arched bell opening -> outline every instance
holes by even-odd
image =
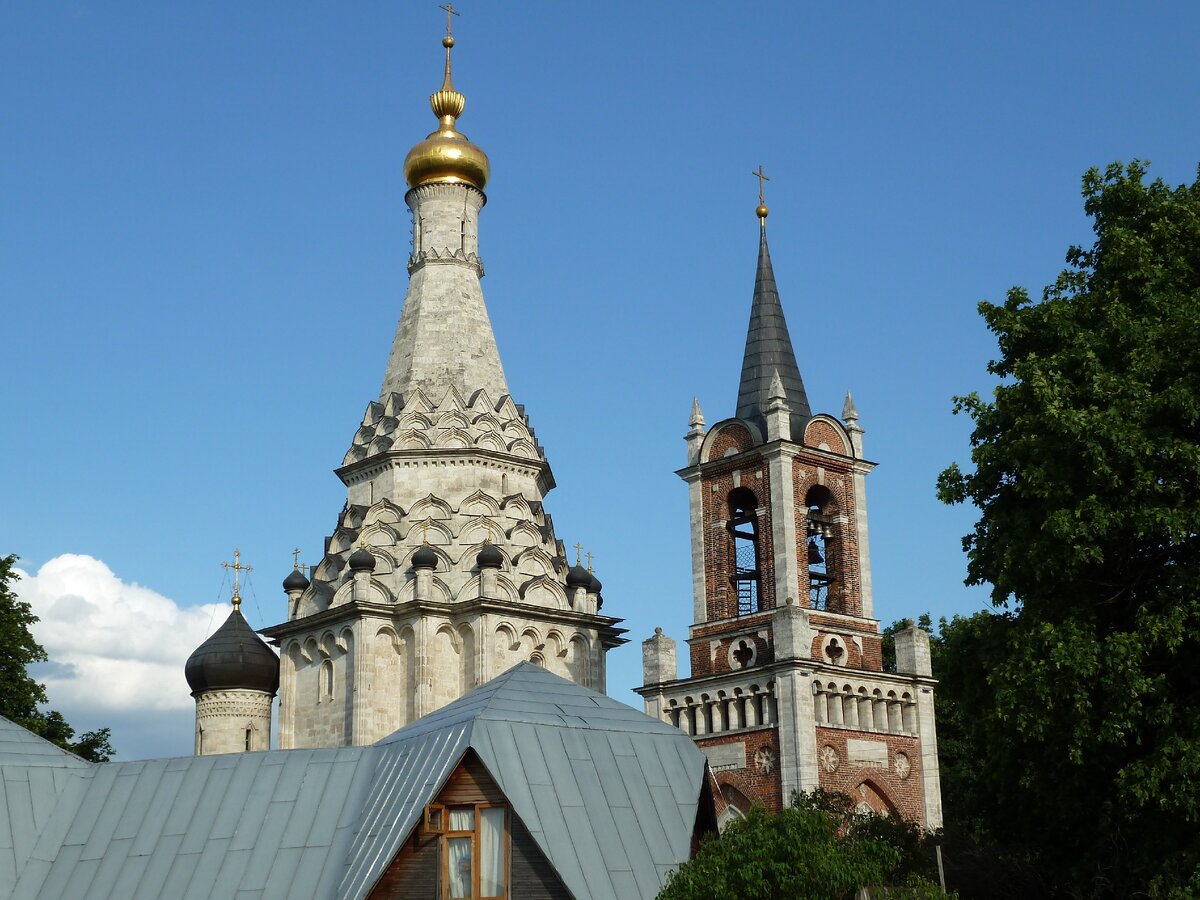
[[[807,525],[806,534],[806,546],[810,609],[840,612],[838,579],[840,574],[841,550],[836,520],[837,506],[832,492],[823,485],[813,485],[806,494],[805,501]]]
[[[737,599],[737,615],[746,615],[758,612],[760,607],[760,537],[757,513],[758,502],[753,493],[746,488],[736,488],[728,497],[729,513],[728,527],[732,541],[733,571],[731,578]]]

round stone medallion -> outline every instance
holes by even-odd
[[[839,755],[835,748],[829,745],[824,745],[820,751],[819,755],[822,768],[827,772],[831,773],[837,770],[840,760]]]
[[[902,752],[897,752],[895,756],[894,767],[896,774],[902,779],[907,779],[911,773],[911,764],[907,755]]]
[[[764,775],[769,774],[775,769],[775,755],[773,750],[769,747],[760,747],[755,753],[754,758],[754,766],[758,773]]]

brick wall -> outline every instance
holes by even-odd
[[[810,603],[807,557],[807,499],[810,489],[820,485],[827,489],[833,497],[833,515],[839,520],[835,527],[833,540],[827,546],[836,554],[830,570],[836,579],[829,589],[827,610],[847,615],[862,615],[862,608],[858,542],[855,522],[857,505],[849,466],[823,458],[815,458],[799,453],[793,461],[793,492],[796,515],[797,553],[803,563],[800,568],[800,583],[801,601],[805,606]],[[824,469],[821,477],[818,468]]]
[[[713,439],[704,462],[723,459],[730,450],[740,453],[752,447],[752,440],[749,430],[744,426],[738,423],[730,423],[721,427],[719,431]]]
[[[694,678],[735,670],[735,664],[731,663],[729,654],[743,640],[753,645],[755,652],[751,666],[758,666],[775,661],[772,624],[774,614],[768,613],[741,617],[734,621],[708,627],[698,628],[693,631],[690,641],[691,672]],[[714,656],[711,643],[719,640],[719,646]]]
[[[830,422],[820,418],[815,418],[807,424],[803,438],[803,443],[807,446],[820,449],[823,445],[830,451],[847,456],[851,456],[851,449],[840,429]]]
[[[759,584],[759,609],[773,609],[776,603],[776,590],[770,505],[771,499],[768,467],[760,458],[753,456],[732,458],[728,462],[710,467],[702,476],[703,532],[705,547],[705,583],[707,619],[734,619],[738,613],[736,589],[732,580],[735,570],[734,539],[726,526],[731,516],[728,498],[736,488],[741,487],[753,494],[760,512],[757,517]]]
[[[911,821],[924,825],[924,809],[922,791],[921,762],[918,739],[909,735],[882,734],[842,728],[829,728],[817,726],[816,731],[818,754],[819,784],[823,789],[847,794],[857,803],[864,800],[875,809],[872,793],[884,799],[891,810]],[[850,741],[860,741],[875,745],[886,744],[886,764],[852,763],[848,746]],[[831,748],[836,756],[829,754],[826,748]]]
[[[714,746],[745,743],[745,766],[737,769],[721,769],[713,774],[720,788],[732,787],[751,800],[762,803],[767,809],[777,813],[783,808],[779,770],[779,745],[777,729],[772,727],[699,738],[696,742],[701,749]],[[728,791],[721,795],[728,800]]]

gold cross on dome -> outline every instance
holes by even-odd
[[[447,14],[447,36],[451,35],[452,16],[461,16],[460,12],[454,9],[452,3],[445,3],[447,4],[440,5],[439,8],[445,10]]]
[[[580,558],[582,549],[582,545],[579,541],[574,547],[577,552],[576,557],[576,561],[575,565],[579,567],[581,560]]]
[[[761,163],[757,170],[750,173],[759,179],[759,205],[765,205],[764,194],[764,181],[770,180],[768,176],[765,175]]]
[[[593,554],[589,551],[585,556],[588,561],[587,569],[589,573],[592,572],[592,566]]]
[[[294,569],[301,572],[303,574],[307,574],[311,567],[308,565],[299,563],[298,558],[301,551],[298,547],[293,549],[293,557]]]
[[[251,572],[253,567],[240,564],[240,550],[235,548],[234,557],[235,561],[232,565],[227,562],[222,562],[222,567],[234,570],[234,590],[231,602],[235,610],[240,609],[241,602],[239,576],[241,571]]]

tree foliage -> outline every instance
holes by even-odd
[[[914,825],[899,820],[855,813],[848,798],[843,795],[818,791],[794,796],[792,806],[775,816],[756,804],[744,819],[732,821],[721,835],[705,839],[695,857],[672,874],[659,900],[700,900],[735,897],[750,900],[787,897],[835,900],[854,897],[860,888],[878,889],[887,884],[887,896],[896,900],[945,897],[932,880],[933,851],[926,836]]]
[[[87,760],[98,762],[109,760],[114,752],[109,741],[111,731],[106,728],[84,733],[76,739],[75,731],[57,711],[41,709],[48,700],[44,687],[27,672],[30,665],[47,660],[46,653],[29,630],[37,620],[29,604],[18,599],[11,586],[19,577],[15,570],[16,556],[0,557],[0,714],[61,747]]]
[[[970,473],[951,465],[939,478],[939,496],[948,503],[972,502],[981,514],[965,540],[969,584],[990,584],[997,612],[961,621],[953,638],[957,650],[942,662],[958,668],[937,673],[972,711],[967,729],[979,758],[975,791],[988,799],[980,827],[1017,844],[1043,867],[1058,888],[1081,896],[1177,895],[1200,877],[1200,595],[1200,183],[1175,187],[1146,179],[1144,163],[1088,171],[1083,178],[1084,209],[1094,222],[1095,245],[1069,248],[1066,268],[1036,302],[1016,287],[1002,304],[981,303],[980,312],[999,343],[999,357],[987,367],[1000,381],[990,401],[973,394],[955,399],[955,410],[973,417]]]

